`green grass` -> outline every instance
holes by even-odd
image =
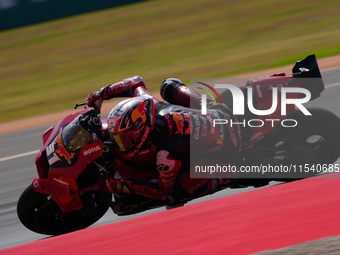
[[[0,32],[0,122],[72,108],[75,102],[82,102],[89,93],[101,87],[135,75],[142,75],[150,91],[157,90],[164,79],[170,77],[177,77],[188,83],[191,78],[226,77],[289,64],[294,65],[295,61],[303,58],[309,54],[316,54],[318,58],[340,54],[340,1],[303,0],[299,1],[287,0],[261,0],[247,1],[219,0],[173,1],[159,0],[139,3],[76,16],[11,30]]]

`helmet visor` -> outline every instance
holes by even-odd
[[[137,142],[140,137],[141,132],[140,132],[137,130],[131,130],[120,134],[116,134],[112,135],[112,136],[121,150],[123,151],[127,149],[131,148],[132,145]]]

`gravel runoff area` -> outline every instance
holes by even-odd
[[[288,247],[280,249],[274,250],[270,250],[258,253],[255,254],[258,255],[288,255],[286,254],[293,255],[336,255],[340,254],[340,236],[334,236],[336,237],[331,237],[303,243],[298,245]]]

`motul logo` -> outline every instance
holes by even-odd
[[[100,150],[102,148],[100,146],[96,146],[96,147],[91,148],[83,152],[85,153],[83,155],[85,156],[92,153]]]

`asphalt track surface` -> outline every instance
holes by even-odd
[[[19,197],[22,192],[32,181],[37,175],[34,162],[37,150],[41,147],[42,143],[41,134],[50,126],[44,126],[37,128],[0,135],[0,229],[1,236],[0,241],[0,249],[34,241],[48,237],[48,236],[37,234],[26,229],[20,222],[16,214],[16,204]],[[327,109],[331,111],[340,117],[340,102],[339,98],[340,92],[340,68],[326,70],[322,72],[326,88],[321,97],[307,104],[317,106]],[[118,217],[109,210],[97,223],[91,226],[97,226],[124,220],[164,210],[163,208],[159,208],[131,216]],[[195,203],[216,198],[253,190],[253,188],[241,189],[225,190],[209,196],[197,200],[190,203]],[[272,182],[271,185],[275,185],[279,183]]]

